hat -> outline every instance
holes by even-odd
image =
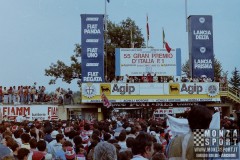
[[[60,133],[59,132],[55,130],[53,132],[52,130],[51,137],[55,139],[56,139],[56,135]]]
[[[76,155],[74,151],[73,147],[66,147],[66,150],[65,155],[66,159],[74,159]]]
[[[9,148],[0,143],[0,149],[1,153],[0,151],[0,157],[2,157],[2,158],[11,154],[11,152]]]
[[[38,151],[34,151],[32,156],[32,160],[42,160],[44,158],[45,154],[42,152]]]

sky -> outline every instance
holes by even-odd
[[[81,44],[81,21],[80,14],[105,14],[105,0],[9,0],[0,0],[0,75],[0,86],[5,86],[32,85],[35,81],[38,85],[45,86],[48,92],[54,91],[57,87],[70,88],[74,91],[79,91],[77,83],[74,79],[71,84],[64,83],[59,79],[55,85],[47,85],[51,78],[44,75],[44,70],[59,59],[67,64],[70,64],[70,56],[74,54],[74,44],[78,43]],[[140,27],[146,40],[146,14],[148,14],[148,20],[150,31],[150,35],[149,46],[156,48],[162,48],[162,28],[164,28],[166,40],[172,48],[181,48],[183,64],[188,58],[188,34],[186,30],[185,0],[111,0],[107,5],[107,12],[109,20],[115,23],[119,23],[129,17]],[[240,0],[187,0],[187,15],[213,15],[213,37],[214,53],[216,57],[221,63],[224,71],[228,71],[230,76],[235,67],[240,71],[240,30],[239,32],[240,24]]]

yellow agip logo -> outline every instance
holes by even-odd
[[[110,95],[111,93],[111,84],[100,84],[100,94],[104,93],[106,95]]]
[[[180,87],[179,83],[169,83],[169,94],[179,94],[180,92]]]

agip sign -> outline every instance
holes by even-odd
[[[187,83],[82,83],[82,103],[101,103],[101,94],[104,93],[111,102],[198,102],[205,101],[203,102],[212,101],[220,101],[219,88],[219,83],[214,82],[208,83],[202,82],[204,83]]]

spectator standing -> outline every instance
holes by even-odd
[[[117,83],[117,78],[115,76],[114,79],[110,82],[113,83]]]
[[[132,147],[133,158],[130,160],[147,160],[151,158],[154,150],[153,149],[153,140],[152,136],[149,135],[149,134],[142,132],[140,132],[138,136],[136,138],[134,142],[133,149]]]
[[[9,95],[6,87],[4,87],[3,92],[3,97],[4,95],[3,100],[4,104],[8,104],[8,99]]]
[[[68,89],[68,93],[70,100],[70,105],[71,103],[74,104],[73,93],[73,92],[69,87]]]
[[[157,78],[156,72],[153,77],[153,82],[158,83],[158,76]]]
[[[102,142],[98,143],[94,150],[94,160],[116,160],[117,158],[117,154],[116,149],[114,145],[107,142]]]
[[[189,126],[191,130],[190,132],[182,136],[178,136],[173,139],[169,145],[169,149],[167,152],[169,160],[170,159],[178,158],[187,159],[191,160],[194,159],[194,150],[193,146],[194,146],[193,142],[194,136],[193,138],[193,133],[194,129],[208,129],[211,121],[212,119],[212,114],[210,110],[207,107],[203,106],[194,106],[190,111],[187,119],[188,119]],[[198,121],[201,120],[201,123]]]
[[[0,86],[0,104],[2,104],[3,98],[3,93],[2,86]]]

